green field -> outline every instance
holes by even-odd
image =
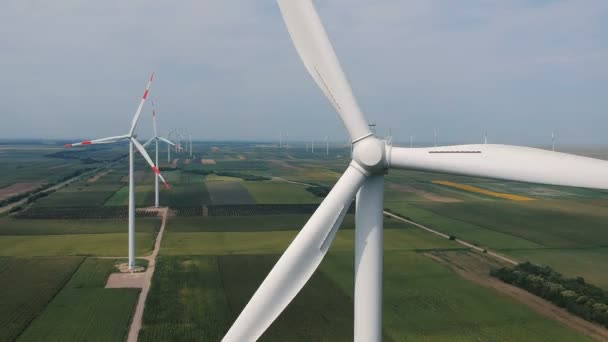
[[[322,200],[306,190],[306,186],[280,182],[275,182],[270,181],[266,182],[244,182],[242,183],[253,197],[256,203],[265,204],[289,204],[312,203],[318,203]]]
[[[160,205],[171,207],[151,290],[147,300],[139,341],[219,341],[279,257],[310,217],[309,213],[322,199],[307,191],[305,182],[331,187],[348,164],[349,147],[334,150],[332,156],[308,152],[301,146],[279,150],[272,144],[201,142],[195,144],[197,158],[187,165],[184,154],[171,154],[181,160],[173,170],[161,155],[163,174],[172,187],[169,191],[161,187]],[[87,176],[31,204],[31,210],[0,218],[0,340],[124,341],[139,289],[103,289],[117,259],[127,256],[127,222],[125,218],[128,200],[127,161],[108,164],[126,154],[126,144],[66,150],[57,146],[22,146],[0,152],[6,162],[0,166],[0,187],[19,182],[50,182],[85,167],[102,167],[101,177]],[[385,208],[408,219],[515,259],[546,264],[570,277],[582,276],[589,282],[608,289],[608,244],[608,192],[539,185],[409,171],[390,171],[385,185]],[[526,304],[467,279],[429,256],[444,255],[450,257],[475,254],[458,242],[442,238],[394,218],[384,218],[384,341],[588,341],[566,326],[537,314]],[[352,341],[355,216],[351,211],[346,218],[318,271],[260,341]],[[154,205],[154,175],[139,155],[136,159],[136,205],[140,208]],[[148,255],[152,249],[161,222],[140,210],[136,228],[137,256]],[[440,179],[504,193],[533,197],[533,201],[517,202],[432,183]],[[249,181],[230,176],[262,176],[273,180]],[[214,159],[216,164],[202,165],[199,158]]]
[[[56,235],[79,234],[123,233],[126,235],[128,223],[126,219],[81,219],[77,220],[57,219],[50,220],[32,219],[5,219],[0,219],[0,236],[11,235],[19,236],[22,235]],[[136,220],[136,228],[137,232],[153,233],[159,230],[160,222],[157,218],[140,218]]]
[[[47,304],[63,286],[83,260],[79,257],[35,258],[25,258],[1,257],[0,265],[0,341],[12,341],[27,327],[32,320],[42,312]]]
[[[384,341],[423,340],[431,341],[484,340],[586,341],[584,337],[540,316],[525,306],[490,290],[466,281],[450,270],[414,252],[402,251],[385,252],[384,337]],[[212,256],[164,256],[160,258],[144,318],[144,327],[140,336],[141,341],[186,340],[194,337],[212,341],[220,339],[278,258],[274,255],[245,255]],[[329,254],[319,270],[295,299],[263,336],[261,341],[352,341],[352,318],[353,257],[351,252],[333,253]]]
[[[42,314],[33,321],[19,338],[19,341],[117,341],[124,340],[130,323],[132,314],[140,291],[136,289],[104,289],[105,281],[118,261],[110,259],[98,259],[88,258],[78,269],[69,281],[49,304]]]
[[[13,236],[0,236],[0,256],[72,256],[76,255],[87,256],[101,256],[122,257],[127,255],[127,248],[128,238],[125,226],[125,233],[83,234],[49,235]],[[148,253],[152,250],[154,241],[156,234],[152,233],[136,233],[136,247],[137,255],[144,255]]]
[[[249,192],[246,187],[243,186],[240,181],[215,181],[207,183],[207,187],[212,203],[217,205],[228,204],[254,204],[255,200]]]

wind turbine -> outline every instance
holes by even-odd
[[[437,147],[437,133],[436,129],[433,129],[434,135],[434,146]]]
[[[329,141],[328,143],[329,136],[327,136],[325,137],[326,149],[326,154],[328,157],[329,153]]]
[[[155,142],[155,161],[156,165],[159,165],[159,141],[166,142],[167,146],[168,153],[170,153],[171,145],[176,145],[169,140],[158,135],[157,126],[157,120],[156,111],[154,107],[154,101],[152,101],[153,110],[152,111],[154,137],[147,142],[143,145],[145,147],[153,141]],[[160,178],[158,173],[155,177],[155,207],[158,208],[159,206],[159,180]],[[170,155],[168,155],[168,159],[170,159]]]
[[[552,141],[552,151],[555,151],[555,133],[553,130],[551,135]]]
[[[389,168],[426,171],[536,183],[604,189],[608,189],[608,162],[590,158],[532,148],[505,145],[485,144],[419,148],[392,147],[374,136],[352,93],[351,89],[311,0],[277,0],[283,17],[296,48],[308,71],[336,110],[351,138],[353,147],[353,160],[318,208],[292,242],[245,307],[224,338],[224,342],[253,341],[259,338],[304,286],[321,262],[329,248],[355,195],[357,196],[356,207],[354,311],[354,340],[364,342],[382,341],[383,192],[384,176]]]
[[[152,73],[138,107],[133,118],[129,132],[124,135],[110,137],[93,140],[86,140],[79,143],[70,144],[66,144],[65,147],[72,147],[86,145],[112,143],[119,142],[125,140],[129,140],[129,191],[128,214],[128,266],[131,271],[135,266],[135,198],[134,163],[134,146],[140,154],[141,154],[151,167],[155,173],[163,182],[165,187],[169,188],[169,186],[160,173],[159,169],[153,162],[143,146],[136,139],[134,132],[136,128],[142,108],[148,96],[150,86],[154,77],[154,73]]]

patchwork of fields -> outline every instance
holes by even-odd
[[[219,341],[276,261],[321,201],[308,187],[332,187],[348,163],[348,149],[333,151],[334,156],[313,155],[300,148],[281,150],[269,145],[200,143],[194,147],[202,155],[192,159],[177,155],[170,165],[164,158],[160,167],[172,190],[160,189],[160,205],[171,208],[143,318],[139,341],[196,340]],[[10,150],[8,162],[0,166],[0,194],[11,191],[11,185],[47,183],[90,165],[102,167],[99,172],[26,204],[21,209],[0,219],[0,340],[112,341],[125,339],[139,294],[139,289],[104,289],[106,279],[127,253],[126,207],[128,200],[127,166],[122,146],[69,150],[23,146]],[[582,276],[589,282],[608,290],[608,246],[604,242],[608,236],[608,192],[556,187],[397,170],[386,177],[385,209],[444,233],[519,260],[546,264],[569,276]],[[388,341],[471,341],[589,341],[585,335],[534,311],[525,304],[465,277],[430,256],[434,253],[466,253],[470,250],[457,242],[442,238],[388,216],[385,221],[383,340]],[[352,341],[354,214],[348,213],[324,262],[300,294],[260,340],[267,341]],[[154,213],[139,210],[136,226],[136,250],[139,257],[151,254],[160,224]],[[140,208],[154,206],[154,175],[137,156],[136,205]],[[53,175],[34,170],[39,167],[53,170]]]

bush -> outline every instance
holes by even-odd
[[[524,289],[538,296],[546,299],[561,307],[565,308],[570,312],[584,319],[591,321],[596,322],[608,327],[608,293],[600,288],[587,283],[582,277],[572,278],[567,278],[547,266],[543,266],[535,265],[527,262],[518,265],[513,268],[503,268],[491,270],[490,274],[495,277],[507,283],[515,285]]]

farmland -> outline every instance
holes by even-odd
[[[64,285],[83,260],[78,257],[43,258],[22,258],[6,257],[0,259],[0,306],[0,340],[5,341],[12,340],[20,334],[38,314],[42,312],[47,304]]]
[[[49,304],[42,314],[36,318],[18,339],[20,341],[38,341],[42,340],[65,341],[115,341],[124,339],[126,334],[138,293],[137,289],[104,289],[105,282],[117,261],[110,259],[98,259],[88,258],[78,269],[69,281]]]
[[[319,188],[331,187],[347,165],[348,148],[337,149],[329,156],[312,154],[297,146],[284,151],[268,144],[228,143],[195,143],[196,159],[171,153],[176,161],[172,166],[162,157],[161,169],[172,190],[161,188],[160,204],[170,209],[151,287],[145,307],[139,341],[190,340],[220,340],[249,298],[323,198],[307,190],[310,183]],[[123,158],[126,145],[67,150],[51,147],[22,146],[10,151],[10,164],[1,168],[23,171],[19,176],[1,174],[0,183],[8,186],[21,183],[44,184],[58,178],[29,169],[41,164],[63,175],[93,165],[101,170],[47,195],[34,199],[15,212],[0,218],[0,279],[7,304],[0,307],[0,324],[9,341],[17,336],[21,340],[124,340],[140,290],[103,288],[114,265],[127,255],[127,165]],[[583,276],[588,282],[608,289],[606,254],[608,192],[423,173],[415,171],[392,171],[386,176],[385,209],[415,222],[518,260],[546,264],[570,277]],[[384,217],[384,316],[383,337],[384,341],[427,340],[588,341],[580,332],[540,314],[524,303],[466,277],[431,256],[466,256],[470,249],[457,242],[434,235],[395,218]],[[262,341],[352,341],[354,212],[351,208],[318,272],[263,337]],[[154,177],[140,157],[136,157],[136,250],[139,257],[150,255],[160,226],[157,213],[147,207],[154,205]],[[14,309],[23,302],[31,303],[24,312]],[[26,283],[30,285],[15,289],[10,283]],[[18,263],[28,272],[16,272]],[[479,258],[490,258],[481,252]]]

